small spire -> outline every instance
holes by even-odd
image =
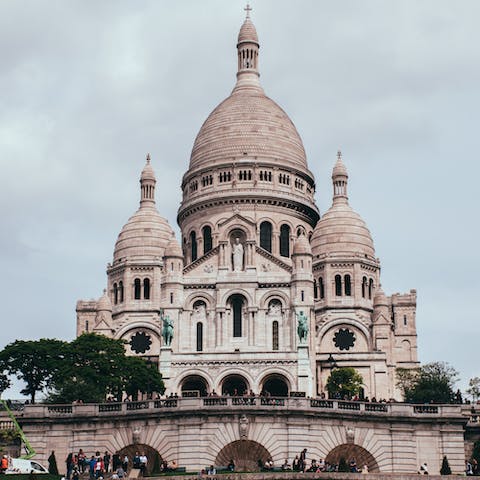
[[[340,148],[337,152],[337,159],[338,161],[342,161],[342,153]]]
[[[146,160],[147,164],[150,164],[150,159],[151,161],[150,154],[151,153],[147,153]]]
[[[246,12],[246,19],[250,18],[250,12],[252,9],[248,3],[247,3],[246,7],[244,9]]]

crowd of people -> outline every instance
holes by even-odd
[[[117,453],[112,455],[106,450],[103,455],[97,450],[94,455],[88,456],[81,448],[77,453],[69,453],[65,461],[66,467],[66,480],[78,480],[82,474],[88,473],[90,480],[102,480],[106,475],[110,475],[110,479],[117,480],[126,478],[128,473],[132,468],[140,470],[143,476],[147,473],[148,459],[145,453],[136,452],[132,459],[125,455],[121,456]]]

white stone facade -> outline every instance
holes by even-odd
[[[418,366],[415,317],[416,291],[386,297],[380,286],[380,265],[368,227],[348,203],[347,188],[348,175],[339,152],[332,176],[333,204],[321,218],[314,199],[315,180],[308,167],[301,138],[285,112],[265,95],[258,78],[259,41],[254,27],[248,15],[238,36],[238,78],[231,95],[214,110],[201,127],[193,148],[190,163],[182,182],[183,199],[177,215],[182,237],[178,243],[168,222],[160,216],[155,205],[155,177],[149,158],[140,178],[141,194],[140,207],[119,233],[112,262],[107,268],[108,283],[104,295],[96,302],[80,300],[77,304],[77,335],[88,330],[127,340],[127,352],[157,362],[166,382],[167,392],[198,391],[203,394],[215,391],[219,393],[268,392],[276,396],[299,390],[314,398],[324,392],[326,380],[333,366],[354,366],[364,378],[364,395],[378,399],[401,398],[395,387],[395,368]],[[173,343],[166,345],[162,335],[162,318],[168,316],[174,323]],[[300,315],[307,319],[306,342],[299,341],[298,327]]]

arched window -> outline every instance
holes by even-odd
[[[139,300],[141,297],[141,280],[138,278],[137,277],[134,281],[134,298],[135,300]]]
[[[194,262],[196,259],[197,261],[197,243],[195,230],[190,233],[191,254],[191,262]]]
[[[279,350],[279,328],[278,321],[273,321],[272,326],[272,349],[275,350]]]
[[[342,296],[342,280],[340,275],[336,275],[335,278],[335,292],[336,296]]]
[[[212,248],[212,238],[211,227],[209,226],[204,226],[202,230],[203,240],[203,253],[205,254],[209,252]]]
[[[280,255],[284,257],[289,257],[290,255],[290,228],[288,225],[284,224],[280,226]]]
[[[196,351],[200,351],[199,352],[203,351],[203,323],[199,322],[196,325]]]
[[[271,253],[272,251],[272,226],[270,222],[265,221],[261,223],[260,228],[260,247]]]
[[[118,287],[117,283],[114,283],[113,286],[114,302],[115,306],[118,302]]]
[[[372,299],[374,285],[372,284],[374,283],[372,278],[370,278],[369,283],[368,289],[369,299]]]
[[[123,281],[120,281],[119,284],[119,302],[122,303],[123,303],[124,299],[124,292]]]
[[[362,297],[365,298],[366,296],[367,280],[368,279],[364,276],[362,280]]]
[[[319,281],[320,299],[324,299],[325,293],[323,277],[321,277],[320,276]]]
[[[314,299],[318,299],[318,287],[316,279],[314,279],[314,286],[313,284],[314,292]]]
[[[233,313],[233,337],[242,337],[242,318],[244,302],[244,298],[240,295],[233,295],[231,298],[231,305]]]
[[[347,296],[351,296],[351,276],[348,274],[344,276],[344,285],[345,295]]]
[[[305,299],[305,295],[304,290],[301,290],[301,301],[303,302]]]
[[[144,299],[150,299],[150,280],[149,278],[145,278],[143,282],[144,295]]]

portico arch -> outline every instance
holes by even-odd
[[[251,388],[246,378],[241,375],[236,374],[232,374],[225,377],[221,384],[221,389],[222,395],[239,396],[243,395],[245,391],[248,392]]]
[[[208,395],[208,384],[207,380],[203,377],[199,375],[188,375],[182,380],[181,387],[182,397],[185,392],[198,392],[198,395],[203,397]]]
[[[271,455],[264,446],[257,442],[249,440],[237,440],[223,447],[217,456],[215,462],[216,466],[227,466],[232,459],[235,464],[235,471],[259,471],[259,462],[261,462],[263,466],[267,460],[271,459]]]
[[[144,454],[146,455],[148,460],[146,470],[146,474],[152,474],[156,463],[159,467],[163,461],[161,454],[156,450],[152,447],[146,444],[139,443],[135,443],[124,447],[118,451],[119,458],[122,459],[127,455],[129,459],[128,471],[132,470],[132,459],[137,453],[141,455]]]
[[[361,446],[351,443],[347,443],[338,446],[329,452],[325,459],[325,462],[338,465],[342,457],[348,465],[351,460],[354,459],[359,470],[366,464],[370,473],[374,473],[379,472],[378,464],[373,455]]]
[[[268,394],[273,397],[284,397],[288,396],[290,389],[289,381],[287,379],[284,375],[274,373],[266,376],[263,380],[261,384],[261,389],[264,394]]]

